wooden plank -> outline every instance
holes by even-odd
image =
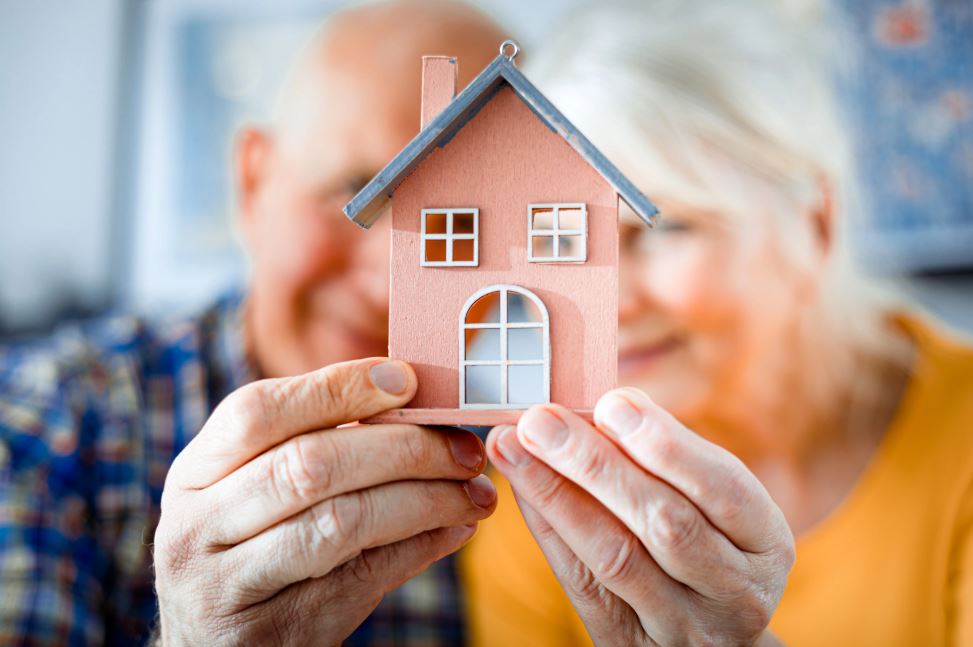
[[[395,423],[429,425],[470,426],[494,426],[502,424],[516,424],[525,410],[478,410],[405,408],[390,410],[360,421],[364,424],[384,424]],[[574,412],[589,422],[593,421],[593,409],[575,409]]]

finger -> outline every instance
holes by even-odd
[[[225,552],[227,572],[232,573],[241,606],[248,606],[295,582],[322,576],[367,549],[394,543],[435,528],[468,525],[489,516],[496,506],[496,490],[486,476],[481,475],[464,483],[441,481],[402,481],[342,495],[326,500]]]
[[[367,550],[328,576],[309,580],[293,585],[268,601],[252,606],[241,613],[241,621],[250,626],[265,627],[265,635],[248,636],[253,644],[339,644],[353,632],[377,606],[384,594],[398,587],[424,570],[432,563],[456,551],[471,539],[476,529],[475,525],[433,529],[396,543]]]
[[[626,388],[610,392],[600,399],[594,411],[595,424],[636,462],[651,473],[672,485],[696,505],[712,523],[742,550],[758,553],[776,549],[791,534],[784,516],[761,483],[737,457],[686,428],[638,389]]]
[[[203,491],[198,515],[212,533],[205,540],[217,545],[236,544],[325,499],[393,481],[428,479],[467,480],[482,471],[486,459],[482,442],[472,433],[457,429],[437,430],[409,425],[367,425],[301,434],[262,454],[228,476]]]
[[[693,504],[677,490],[640,468],[604,435],[597,432],[586,421],[559,405],[545,405],[531,408],[523,415],[518,424],[518,438],[527,450],[562,475],[589,493],[613,514],[642,541],[654,560],[672,578],[687,585],[706,597],[725,599],[738,594],[749,581],[749,563],[747,557],[720,532],[713,527]]]
[[[535,510],[520,495],[514,495],[526,524],[540,547],[554,573],[582,620],[593,642],[598,645],[623,644],[627,645],[654,644],[645,633],[638,616],[631,606],[605,587],[586,564],[573,552],[541,514]]]
[[[299,376],[257,381],[235,391],[222,401],[199,433],[175,460],[170,471],[170,479],[185,488],[201,489],[210,485],[272,446],[303,432],[334,427],[343,423],[352,422],[407,403],[414,395],[417,383],[413,369],[404,362],[373,358],[336,364]]]
[[[678,635],[678,626],[692,602],[683,586],[669,577],[653,560],[642,544],[620,520],[580,487],[558,474],[543,462],[535,459],[523,448],[513,427],[506,426],[493,429],[487,440],[487,452],[497,469],[506,476],[517,495],[542,516],[554,532],[591,572],[595,581],[583,580],[583,574],[569,573],[568,577],[576,579],[571,586],[587,597],[597,592],[596,581],[637,610],[648,609],[652,614],[639,615],[642,625],[651,637]],[[539,541],[549,539],[550,535],[538,537]]]

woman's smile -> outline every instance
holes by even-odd
[[[648,340],[622,344],[619,350],[618,365],[619,376],[623,379],[630,379],[642,373],[652,370],[662,361],[671,356],[684,345],[684,340],[676,334],[669,333]]]

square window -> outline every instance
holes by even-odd
[[[554,230],[554,208],[535,208],[533,211],[532,229],[539,230]]]
[[[452,239],[453,249],[453,261],[462,262],[467,262],[472,263],[475,259],[475,240],[471,239]]]
[[[447,214],[443,212],[430,212],[425,214],[424,213],[425,223],[425,233],[430,234],[447,234]]]
[[[470,404],[501,404],[501,373],[502,367],[498,365],[484,365],[482,366],[465,366],[465,378],[466,402]]]
[[[584,258],[585,254],[584,243],[584,237],[580,235],[561,235],[559,238],[559,243],[558,258]]]
[[[565,203],[563,204],[539,204],[529,205],[529,228],[528,233],[530,249],[528,260],[532,262],[586,262],[587,238],[587,216],[586,205],[582,203]]]
[[[474,328],[465,330],[465,346],[466,360],[487,361],[497,361],[501,360],[500,345],[500,328]]]
[[[537,235],[531,237],[532,254],[533,258],[553,258],[554,254],[554,236],[535,236]]]
[[[507,352],[509,360],[542,360],[544,351],[543,338],[543,330],[540,326],[536,328],[508,328]]]
[[[563,208],[558,211],[558,229],[563,230],[571,230],[582,231],[585,227],[584,215],[581,207],[574,207],[570,208]]]
[[[539,364],[535,365],[512,365],[508,367],[508,403],[520,405],[541,403],[546,401],[544,382],[544,365]]]
[[[473,234],[475,229],[475,214],[472,212],[454,212],[453,217],[453,234]]]
[[[423,209],[421,215],[421,251],[420,264],[424,266],[436,266],[440,267],[459,266],[469,267],[478,265],[478,209],[438,209]]]
[[[424,241],[424,260],[427,262],[434,262],[438,263],[447,261],[446,250],[447,240],[441,239],[428,239]]]

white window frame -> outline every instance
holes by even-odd
[[[588,222],[586,204],[582,203],[536,203],[528,205],[528,232],[527,249],[529,262],[544,263],[585,263],[587,259]],[[569,236],[581,236],[582,246],[581,254],[577,256],[563,256],[559,255],[560,247],[560,237]],[[582,229],[564,229],[560,227],[560,213],[562,209],[580,210],[582,217]],[[535,256],[533,252],[533,238],[542,236],[553,237],[553,256]],[[548,209],[552,210],[553,229],[538,229],[534,227],[535,210]]]
[[[421,210],[421,233],[420,256],[420,265],[424,267],[473,267],[478,266],[478,208],[430,208]],[[426,240],[446,240],[446,261],[426,261]],[[472,261],[453,261],[454,240],[473,240],[474,252]],[[473,214],[473,234],[463,234],[453,233],[454,214]],[[426,228],[427,216],[431,214],[446,214],[447,226],[446,233],[440,234],[427,233]]]
[[[539,365],[543,367],[543,403],[550,403],[550,325],[548,312],[544,304],[535,294],[524,288],[513,285],[499,284],[482,288],[473,294],[466,302],[460,313],[459,326],[459,409],[526,409],[538,403],[510,404],[508,390],[508,372],[510,366]],[[500,403],[466,403],[466,370],[467,366],[500,366]],[[534,360],[512,360],[508,358],[507,338],[508,329],[542,328],[542,358]],[[500,329],[500,354],[498,360],[470,360],[466,358],[466,331],[472,329]],[[536,305],[542,316],[542,322],[508,322],[507,307],[507,292],[515,292],[527,297]],[[498,322],[480,323],[467,323],[466,319],[470,308],[482,297],[493,292],[500,292],[500,314]]]

